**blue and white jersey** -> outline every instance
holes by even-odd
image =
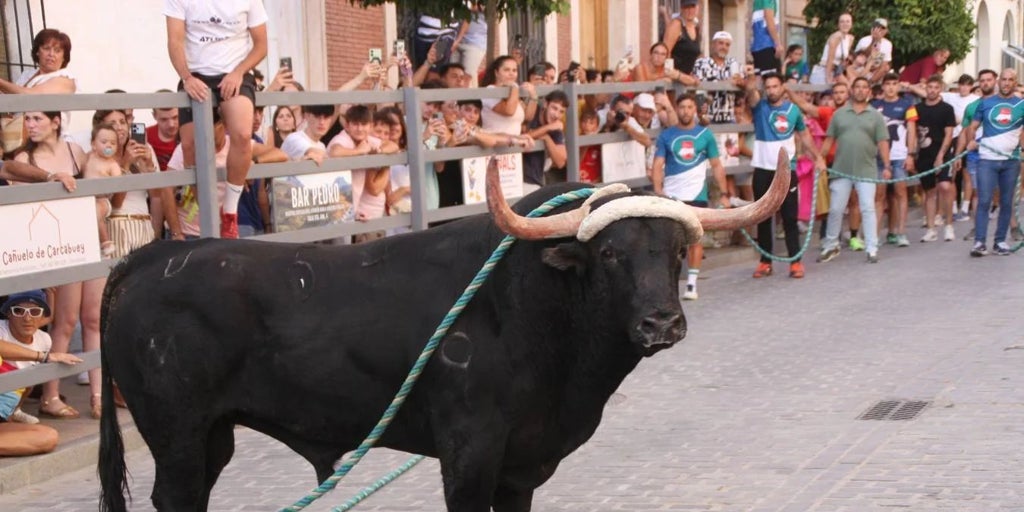
[[[1021,130],[1024,125],[1024,100],[1016,97],[1004,97],[995,95],[981,100],[974,113],[973,120],[980,122],[983,130],[983,134],[979,141],[979,154],[981,159],[988,160],[1006,160],[1012,157],[1016,152],[1020,139]]]
[[[750,48],[752,52],[775,47],[775,41],[773,41],[767,27],[766,14],[765,9],[772,9],[776,29],[781,28],[780,21],[779,2],[776,0],[755,0],[753,5],[752,16],[752,41]]]
[[[666,128],[657,138],[655,157],[665,158],[665,177],[663,186],[665,195],[681,201],[707,200],[706,183],[708,160],[719,157],[718,146],[713,134],[705,127],[698,125],[688,130],[677,126]]]
[[[790,158],[790,168],[795,170],[796,160],[796,153],[795,134],[806,129],[803,116],[799,109],[789,101],[783,101],[779,106],[772,106],[767,99],[762,99],[752,110],[755,133],[755,140],[752,159],[752,165],[756,168],[772,170],[776,169],[779,150],[785,148]]]

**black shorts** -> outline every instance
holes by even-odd
[[[781,63],[778,57],[776,56],[774,48],[766,48],[752,53],[754,69],[756,74],[763,75],[772,72],[779,72]]]
[[[198,78],[209,87],[213,101],[214,123],[220,118],[217,108],[222,100],[221,94],[218,86],[225,75],[210,76],[193,73],[192,76]],[[255,78],[251,73],[244,73],[242,82],[239,89],[239,95],[247,97],[255,106],[255,93],[256,89]],[[183,125],[194,122],[191,108],[181,108],[179,111],[179,124]],[[183,82],[179,81],[176,91],[183,91],[184,87]]]
[[[936,187],[938,182],[952,182],[953,180],[950,169],[948,166],[937,173],[919,177],[922,188],[926,191],[932,190]]]

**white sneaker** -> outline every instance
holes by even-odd
[[[82,372],[78,374],[76,381],[78,385],[89,385],[89,376],[88,372]]]
[[[936,214],[934,221],[934,225],[937,226],[942,226],[945,224],[943,216],[940,214]]]
[[[695,286],[687,285],[685,291],[683,295],[683,300],[698,300],[698,294]]]
[[[920,240],[922,243],[927,242],[932,242],[937,240],[938,238],[936,230],[933,228],[929,228],[926,232],[924,236]]]
[[[945,226],[944,231],[944,241],[953,241],[955,238],[954,228],[952,224]]]
[[[735,208],[745,206],[752,203],[751,202],[735,196],[730,197],[730,205]]]
[[[12,413],[8,419],[9,421],[14,422],[26,424],[38,424],[40,420],[37,417],[24,412],[20,407]]]

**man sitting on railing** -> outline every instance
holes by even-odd
[[[251,144],[253,107],[255,103],[255,81],[249,70],[255,67],[267,56],[267,15],[262,2],[258,0],[243,3],[209,2],[194,0],[167,0],[163,11],[167,24],[168,50],[171,62],[180,79],[178,90],[185,90],[194,101],[203,102],[212,96],[216,106],[222,109],[233,150],[227,155],[227,185],[221,213],[220,237],[225,238],[238,238],[237,207],[251,163],[252,153]],[[195,156],[193,114],[190,108],[180,111],[180,132],[186,167],[195,166]]]

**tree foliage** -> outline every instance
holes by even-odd
[[[893,69],[898,69],[921,58],[939,48],[948,48],[951,53],[949,63],[961,61],[970,50],[976,29],[976,24],[967,0],[808,0],[803,13],[808,22],[818,19],[817,27],[811,29],[808,41],[812,62],[817,62],[827,39],[837,28],[839,16],[845,12],[853,13],[854,21],[853,33],[857,39],[869,34],[873,20],[877,18],[887,18],[889,25],[888,37],[894,46]]]

